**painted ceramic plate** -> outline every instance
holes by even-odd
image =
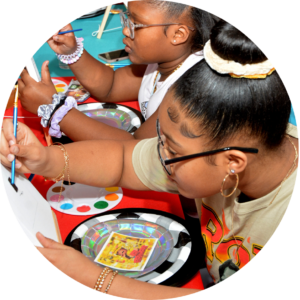
[[[80,105],[79,104],[78,109],[86,115],[96,120],[104,123],[113,127],[127,131],[132,133],[141,126],[142,122],[142,118],[136,113],[131,109],[125,106],[111,103],[90,103],[86,104]]]
[[[165,261],[150,271],[153,262],[152,258],[145,268],[149,268],[148,274],[139,274],[134,279],[155,284],[159,284],[176,286],[180,286],[190,280],[199,270],[199,254],[201,250],[197,241],[193,242],[190,234],[184,225],[184,220],[170,214],[160,211],[145,209],[123,209],[112,211],[92,217],[78,225],[67,237],[64,243],[82,252],[89,257],[93,256],[99,246],[94,244],[102,241],[100,236],[107,234],[100,230],[101,234],[96,230],[90,228],[94,226],[98,226],[104,231],[109,229],[103,225],[98,223],[115,224],[120,232],[122,223],[127,229],[127,233],[135,234],[134,226],[127,224],[135,224],[137,225],[149,223],[155,224],[159,228],[163,227],[166,231],[164,235],[167,242],[169,233],[172,237],[173,245],[170,254],[166,255],[168,246],[161,249],[161,254],[157,253],[158,258]],[[92,245],[86,246],[89,238]],[[142,234],[142,230],[138,229],[138,234]],[[83,245],[87,247],[82,251]],[[128,276],[128,272],[122,275]],[[113,221],[115,223],[107,223]],[[96,237],[99,233],[99,238]],[[137,222],[142,221],[143,223]]]
[[[54,85],[57,92],[65,93],[67,91],[68,87],[68,85],[64,82],[60,80],[56,79],[51,79]]]
[[[104,212],[111,209],[117,205],[121,200],[123,196],[123,190],[119,187],[102,188],[94,187],[76,183],[74,183],[71,185],[64,181],[63,190],[60,197],[61,182],[56,183],[52,186],[50,188],[47,193],[47,199],[52,207],[57,210],[64,213],[72,215],[88,215],[99,214],[100,212]]]
[[[138,277],[146,274],[154,270],[168,258],[173,248],[173,239],[171,233],[163,227],[157,224],[150,222],[141,220],[129,219],[116,219],[109,221],[99,223],[89,228],[82,238],[81,247],[82,253],[91,260],[94,261],[94,260],[100,252],[111,232],[114,232],[130,236],[142,238],[156,238],[158,241],[148,262],[144,270],[142,271],[125,271],[119,270],[119,273],[128,277]]]

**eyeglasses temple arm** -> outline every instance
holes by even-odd
[[[201,153],[194,154],[186,156],[170,159],[164,161],[165,165],[169,165],[175,163],[186,160],[203,156],[210,155],[230,150],[237,150],[248,153],[252,153],[256,154],[258,153],[258,149],[254,148],[250,148],[234,147],[225,147],[227,148],[219,149],[218,149]]]

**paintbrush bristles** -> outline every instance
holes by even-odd
[[[17,106],[18,102],[18,85],[15,85],[15,89],[16,89],[15,93],[15,97],[14,106]]]

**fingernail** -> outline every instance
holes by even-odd
[[[7,158],[8,160],[8,161],[12,162],[15,158],[16,157],[12,154],[8,154]]]
[[[56,40],[59,40],[59,37],[58,36],[54,36],[55,41]]]
[[[17,162],[15,165],[15,166],[18,170],[22,165],[21,163]]]
[[[11,140],[10,139],[9,144],[11,146],[15,144],[15,141]]]
[[[14,147],[11,149],[12,153],[17,154],[19,151],[18,147]]]

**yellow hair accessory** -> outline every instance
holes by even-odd
[[[262,78],[262,79],[267,77],[267,76],[272,74],[275,70],[275,68],[272,68],[268,73],[264,74],[248,75],[238,75],[231,73],[229,73],[230,76],[234,78],[244,78],[257,79]]]

